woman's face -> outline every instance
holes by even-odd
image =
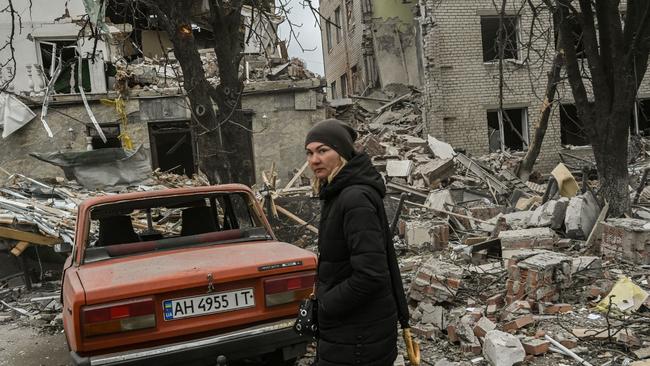
[[[335,150],[324,144],[319,142],[311,142],[306,147],[307,160],[309,165],[315,176],[319,179],[326,179],[341,163],[340,156]]]

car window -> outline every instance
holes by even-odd
[[[230,196],[232,203],[232,208],[238,223],[239,228],[250,228],[255,226],[249,203],[247,199],[249,197],[239,194],[234,194]]]
[[[85,262],[105,259],[113,257],[195,245],[210,245],[219,243],[258,240],[271,237],[255,213],[250,196],[244,193],[236,192],[199,196],[159,198],[137,201],[118,202],[114,204],[105,204],[92,209],[91,214],[90,231],[86,245]]]

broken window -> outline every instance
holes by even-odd
[[[576,52],[577,58],[586,58],[584,51],[583,37],[583,33],[582,28],[575,14],[571,14],[565,19],[569,24],[574,41],[574,45]],[[555,43],[556,49],[559,48],[558,41],[558,37],[560,24],[558,18],[554,17],[554,30]]]
[[[333,81],[331,84],[331,98],[333,99],[337,99],[336,85],[336,81]]]
[[[347,96],[347,76],[346,74],[342,74],[340,78],[341,92],[341,96],[342,98],[346,98]]]
[[[359,82],[358,78],[359,78],[358,68],[356,65],[351,68],[351,77],[352,89],[351,89],[353,93],[358,95],[360,93],[359,88]]]
[[[119,123],[111,123],[109,124],[102,124],[101,128],[105,136],[107,141],[105,143],[101,138],[97,130],[93,125],[87,125],[87,136],[91,137],[91,143],[93,150],[105,148],[122,148],[121,140],[119,139],[120,133],[120,127]]]
[[[499,31],[500,17],[498,16],[481,16],[481,26],[483,50],[483,58],[484,62],[491,62],[499,59]],[[503,58],[515,60],[519,58],[518,53],[518,18],[515,16],[505,16],[503,19],[503,31],[506,33],[502,36],[505,42]]]
[[[335,17],[336,35],[336,39],[337,45],[340,41],[341,35],[341,14],[340,7],[335,8]]]
[[[347,23],[347,28],[348,34],[351,38],[353,31],[355,27],[355,22],[354,11],[353,0],[345,0],[346,17]]]
[[[646,99],[642,100],[637,100],[635,103],[632,118],[631,129],[633,134],[639,134],[645,136],[650,135],[650,99]]]
[[[489,145],[491,152],[508,149],[519,151],[525,150],[528,146],[529,141],[528,134],[528,119],[527,108],[518,108],[516,109],[492,110],[487,112]]]
[[[222,243],[271,239],[257,213],[250,195],[240,192],[220,192],[175,196],[156,197],[134,200],[127,200],[94,206],[90,214],[90,223],[87,227],[89,231],[84,254],[84,264],[116,257],[180,248],[197,245],[214,245]]]
[[[37,45],[40,64],[42,66],[46,85],[60,66],[61,70],[54,84],[54,92],[59,93],[67,94],[70,93],[77,93],[79,86],[83,87],[84,91],[91,92],[91,87],[90,74],[88,60],[84,59],[80,61],[78,48],[75,40],[49,40],[45,41],[38,41]],[[81,66],[81,72],[78,70]]]
[[[331,27],[332,27],[330,18],[328,18],[326,22],[326,31],[327,45],[328,51],[331,51],[332,47],[332,40]]]
[[[184,174],[190,177],[195,173],[195,165],[191,134],[188,121],[180,121],[176,122],[155,122],[149,123],[149,133],[150,139],[152,164],[154,169],[158,169],[175,173],[180,175]]]
[[[589,141],[586,135],[581,121],[578,115],[576,106],[573,104],[560,104],[560,119],[561,141],[562,145],[584,146],[589,145]]]

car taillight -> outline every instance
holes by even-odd
[[[153,298],[141,298],[124,301],[83,307],[81,311],[81,316],[83,335],[88,337],[148,328],[155,327],[156,323],[155,314],[155,308]]]
[[[311,294],[315,278],[315,272],[306,272],[308,273],[303,273],[287,275],[266,279],[264,280],[265,302],[267,307],[289,303],[306,298]]]

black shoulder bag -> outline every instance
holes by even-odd
[[[313,294],[308,298],[301,301],[299,308],[298,315],[294,323],[293,327],[296,332],[302,336],[308,336],[314,339],[318,339],[318,301],[316,297],[316,282],[315,282]],[[320,263],[320,258],[317,262],[315,281],[318,281],[318,267]]]

